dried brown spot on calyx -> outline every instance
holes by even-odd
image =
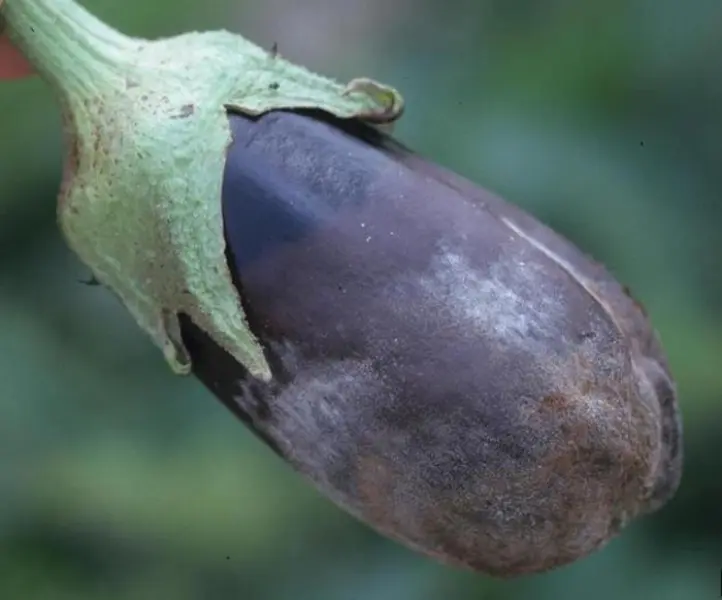
[[[191,116],[195,113],[195,105],[191,103],[190,104],[186,104],[180,107],[178,114],[170,116],[173,119],[182,119],[187,118]]]
[[[62,119],[63,133],[65,140],[65,157],[62,176],[58,198],[58,210],[62,209],[66,204],[68,194],[79,165],[80,147],[72,114],[68,111],[63,111]],[[71,212],[77,212],[77,208],[71,205],[69,208]]]

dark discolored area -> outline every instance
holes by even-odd
[[[643,313],[604,270],[535,220],[458,177],[428,163],[366,126],[315,115],[272,113],[255,120],[230,116],[235,141],[229,150],[223,193],[223,207],[230,262],[251,328],[263,344],[275,377],[269,385],[257,383],[187,319],[182,323],[196,374],[228,407],[334,501],[383,532],[439,559],[502,575],[542,570],[571,561],[598,548],[630,518],[674,493],[679,477],[678,420],[673,389],[658,387],[667,366]]]

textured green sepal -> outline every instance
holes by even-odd
[[[403,113],[403,101],[398,91],[367,79],[356,79],[345,86],[309,71],[228,32],[191,33],[155,42],[126,37],[96,19],[72,0],[6,0],[2,10],[12,38],[52,86],[62,104],[68,139],[68,153],[58,209],[59,223],[70,246],[98,280],[118,296],[143,330],[150,335],[176,373],[187,374],[193,367],[181,336],[178,315],[186,314],[256,377],[267,381],[271,375],[264,353],[249,327],[226,261],[221,202],[221,195],[227,149],[232,142],[227,110],[253,115],[280,109],[319,109],[343,118],[360,118],[376,126],[391,123]]]

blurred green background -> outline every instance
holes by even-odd
[[[55,198],[62,164],[59,114],[42,81],[0,82],[0,597],[10,599],[233,599],[254,600],[621,599],[689,600],[718,597],[722,556],[722,204],[722,4],[717,0],[527,0],[416,0],[209,0],[202,2],[84,0],[98,15],[130,33],[154,37],[189,29],[230,28],[269,48],[276,41],[286,57],[343,80],[365,75],[395,84],[405,95],[409,107],[396,132],[405,143],[527,208],[606,264],[645,303],[663,339],[678,380],[685,423],[686,472],[678,496],[661,512],[636,523],[600,553],[552,573],[505,583],[439,566],[376,535],[331,505],[274,456],[195,381],[172,376],[161,357],[108,292],[77,283],[88,274],[66,248],[55,225]]]

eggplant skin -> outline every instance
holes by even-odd
[[[234,140],[228,152],[223,191],[223,210],[229,261],[251,328],[262,344],[274,375],[268,385],[254,379],[185,317],[182,329],[199,379],[270,446],[334,502],[381,533],[442,562],[505,577],[542,571],[569,563],[601,547],[631,519],[660,507],[677,491],[682,471],[681,428],[674,383],[660,345],[640,305],[599,265],[534,218],[461,177],[418,156],[389,137],[359,123],[311,113],[273,112],[255,119],[229,114]]]

